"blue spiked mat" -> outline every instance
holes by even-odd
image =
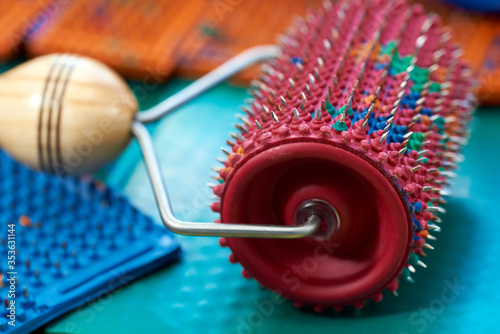
[[[73,309],[96,298],[107,300],[111,298],[110,292],[154,270],[165,266],[179,257],[180,247],[167,230],[157,226],[146,216],[133,207],[125,198],[100,182],[89,179],[53,176],[32,171],[16,162],[0,151],[0,221],[2,225],[0,251],[1,257],[0,268],[2,276],[0,295],[5,304],[0,321],[0,332],[15,333],[26,333]]]

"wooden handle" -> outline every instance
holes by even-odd
[[[80,174],[95,171],[116,157],[127,145],[131,136],[131,125],[138,107],[135,97],[123,79],[107,66],[92,59],[80,56],[63,54],[54,54],[33,59],[5,73],[0,76],[0,146],[16,159],[32,168],[59,174]]]

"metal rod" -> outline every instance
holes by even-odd
[[[250,48],[242,52],[191,84],[186,88],[155,106],[149,109],[137,113],[136,118],[139,122],[146,123],[152,122],[168,114],[210,88],[225,80],[244,69],[258,62],[275,57],[279,54],[280,50],[278,46],[274,45],[262,45]]]
[[[185,235],[198,236],[215,236],[238,237],[261,238],[300,238],[308,236],[317,231],[320,225],[322,220],[319,215],[312,213],[304,224],[292,226],[288,225],[269,225],[247,224],[225,224],[189,222],[182,221],[176,218],[173,214],[165,185],[160,170],[159,164],[154,149],[151,137],[145,126],[137,120],[132,124],[132,132],[138,139],[145,161],[156,198],[162,220],[165,227],[174,232]]]

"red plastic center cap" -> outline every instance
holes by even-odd
[[[270,148],[250,156],[237,166],[228,180],[222,199],[221,222],[256,224],[295,224],[296,209],[305,201],[315,199],[327,202],[338,211],[340,222],[338,230],[326,241],[311,237],[292,240],[237,238],[227,238],[228,244],[235,257],[250,274],[264,286],[298,303],[327,306],[341,306],[360,302],[375,295],[395,279],[405,264],[410,253],[412,232],[410,215],[404,200],[395,183],[382,169],[360,154],[349,148],[315,142],[291,142]]]

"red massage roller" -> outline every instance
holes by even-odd
[[[312,305],[317,312],[329,306],[339,311],[349,304],[361,309],[368,298],[380,302],[384,288],[396,294],[400,279],[412,281],[410,274],[419,266],[426,267],[421,260],[434,238],[429,232],[440,230],[438,214],[444,212],[445,185],[462,157],[459,153],[460,145],[466,143],[467,129],[475,101],[472,74],[461,58],[461,51],[450,40],[450,35],[436,15],[427,15],[420,5],[409,6],[405,1],[347,1],[326,5],[303,20],[297,20],[281,40],[281,56],[262,67],[262,73],[252,83],[252,101],[243,109],[247,115],[237,127],[241,131],[228,141],[231,150],[222,150],[228,155],[216,178],[220,182],[212,188],[220,200],[212,204],[212,210],[220,213],[220,223],[266,223],[291,225],[305,221],[311,208],[322,218],[319,231],[309,237],[296,240],[243,238],[220,238],[220,244],[231,249],[230,261],[242,264],[244,277],[256,279],[261,285],[294,301],[295,306]]]
[[[476,101],[473,93],[475,86],[471,71],[463,62],[460,49],[455,46],[436,15],[426,15],[421,6],[410,6],[403,0],[346,1],[333,4],[326,2],[323,9],[310,14],[305,21],[297,20],[278,46],[259,46],[244,52],[153,108],[137,113],[138,103],[126,83],[108,67],[86,57],[64,54],[39,57],[1,75],[2,93],[0,97],[0,144],[12,156],[33,168],[60,174],[82,174],[100,168],[127,146],[132,134],[137,137],[150,175],[164,225],[172,231],[186,235],[221,236],[220,244],[231,248],[230,262],[240,262],[245,277],[254,278],[262,285],[294,301],[296,306],[312,305],[317,312],[329,306],[339,311],[348,304],[361,308],[368,298],[380,302],[384,288],[395,293],[400,279],[412,281],[410,274],[419,266],[426,267],[421,260],[434,237],[428,232],[438,231],[447,181],[461,159],[460,146],[466,142],[467,128]],[[274,58],[263,66],[261,75],[252,82],[253,99],[244,110],[246,114],[229,144],[213,190],[220,199],[211,206],[221,217],[217,224],[180,221],[173,214],[150,136],[144,125],[163,116],[210,87],[253,63],[268,58]]]

